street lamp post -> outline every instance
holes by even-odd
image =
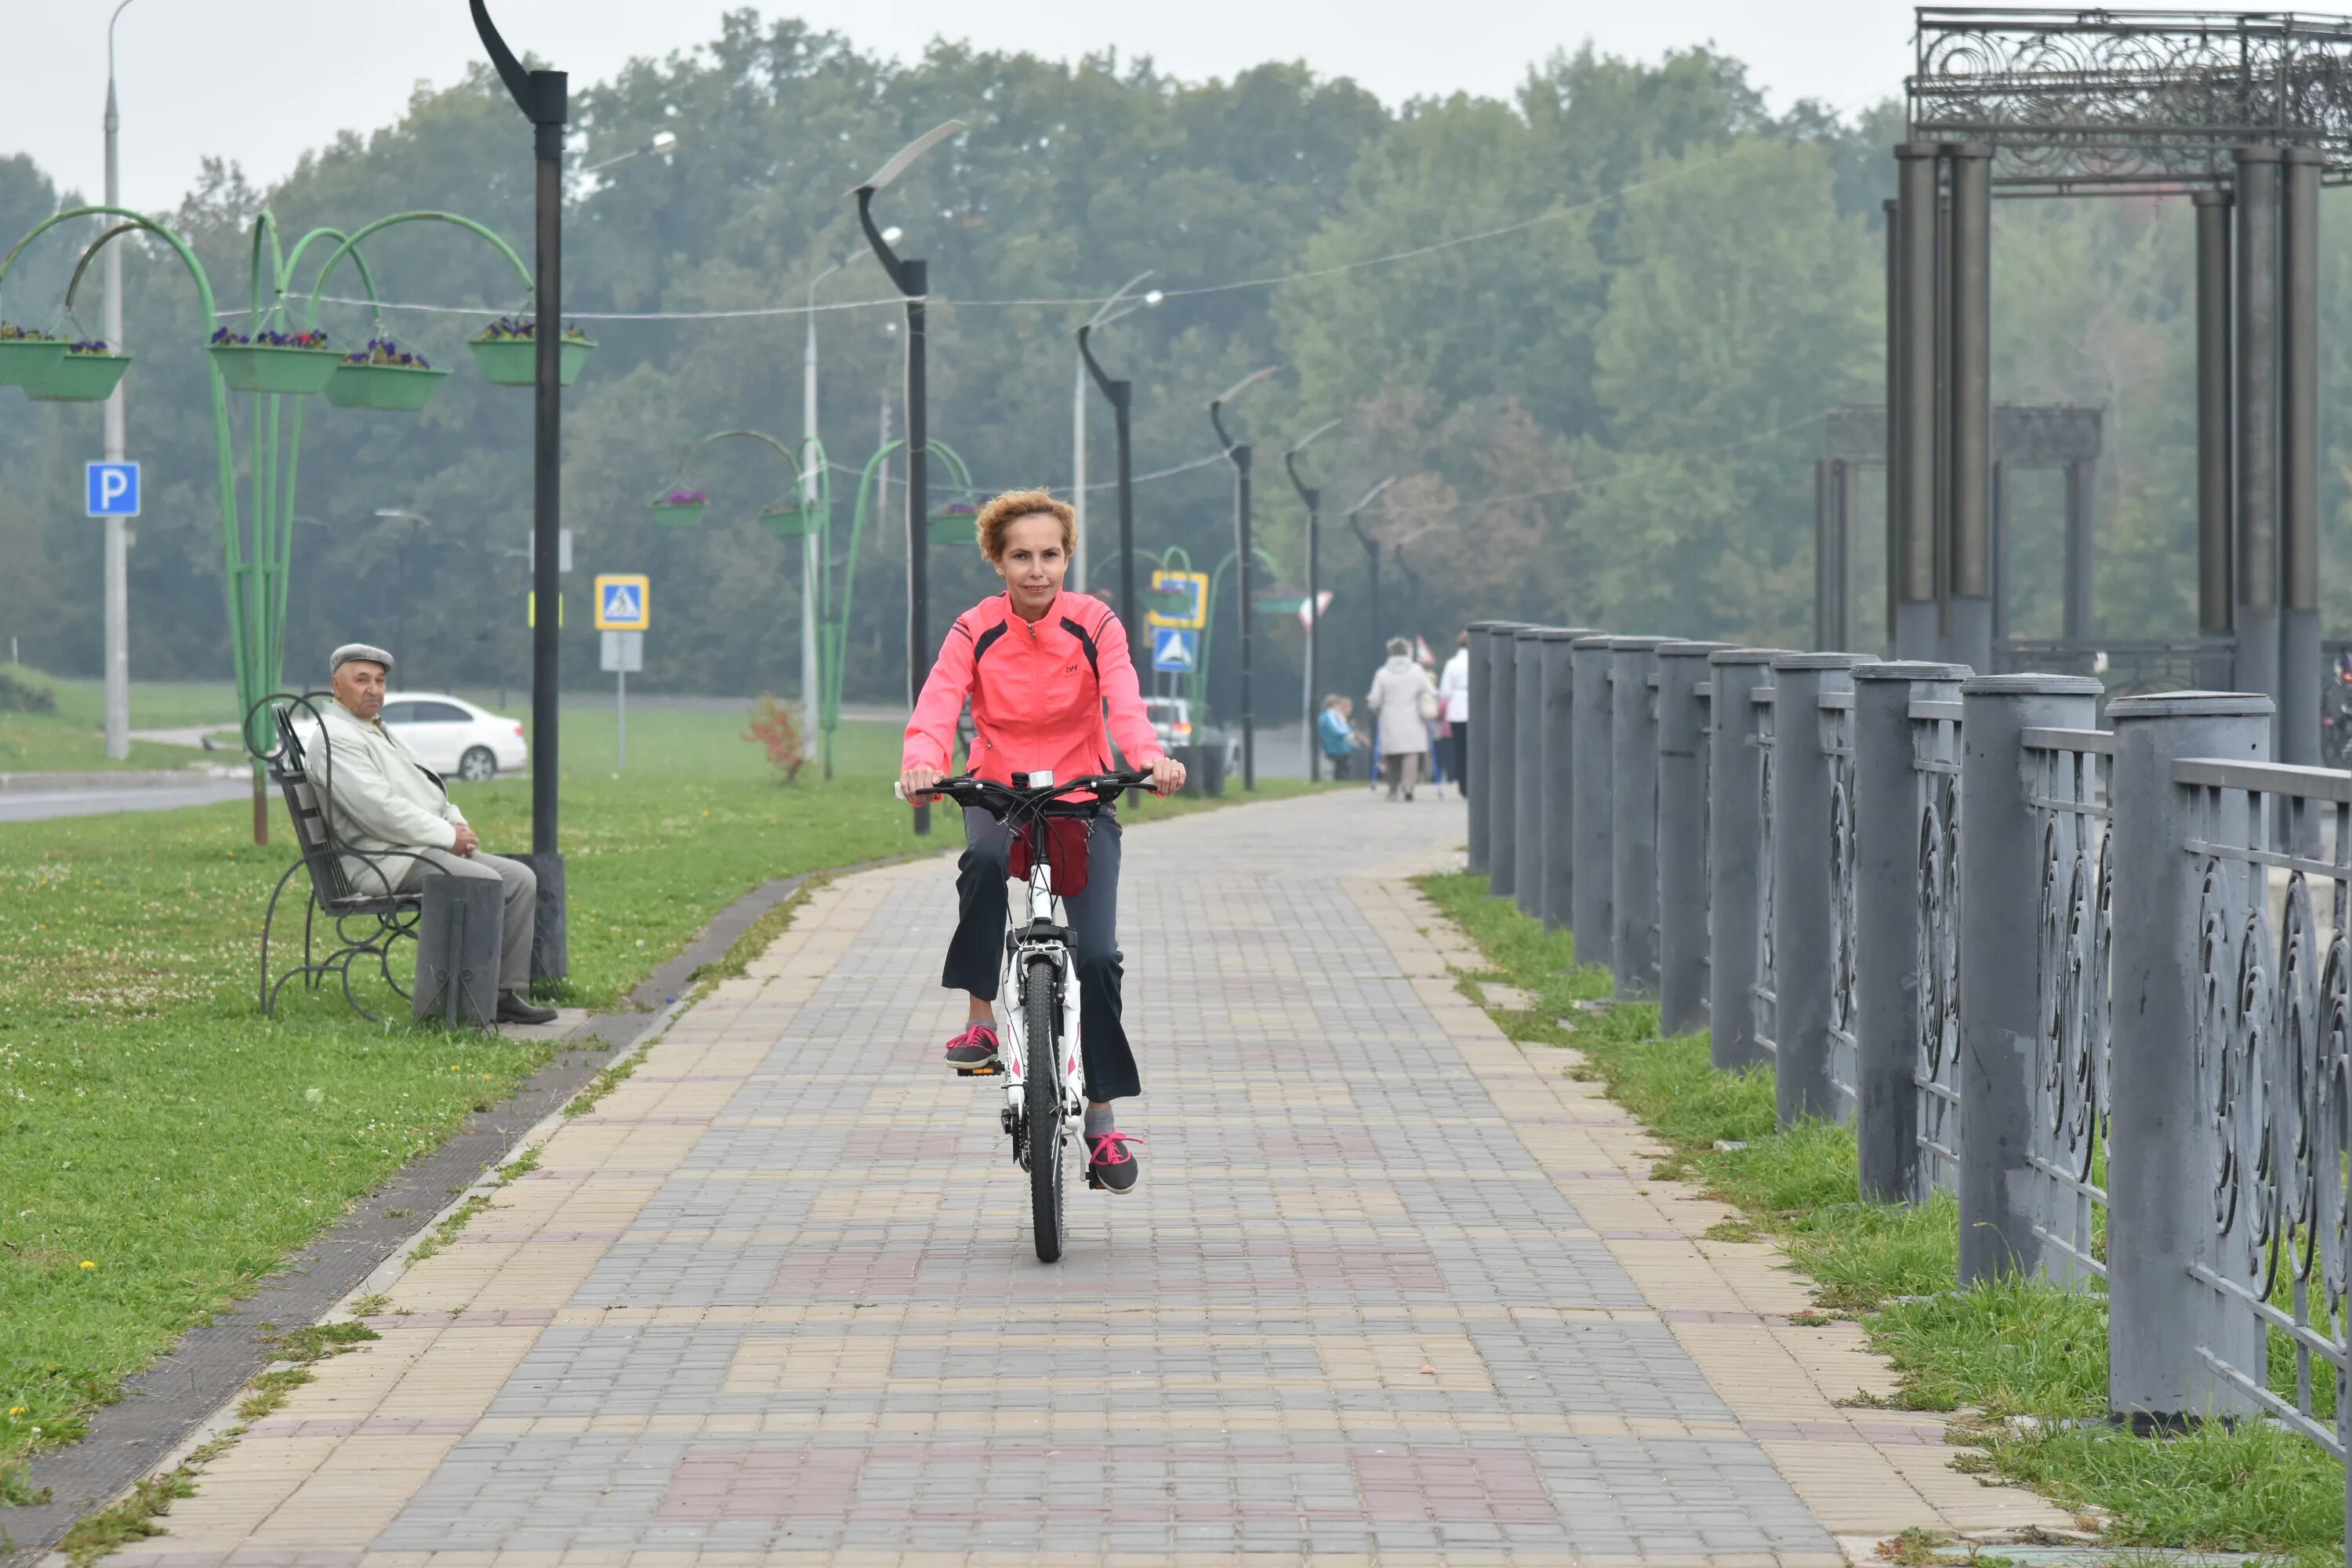
[[[808,286],[803,364],[803,448],[801,465],[803,504],[814,508],[819,501],[820,471],[818,353],[816,334],[815,299],[818,284],[854,263],[857,257],[852,253],[813,277]],[[817,734],[823,719],[818,647],[818,574],[820,570],[820,541],[813,532],[804,542],[802,631],[802,667],[805,734]],[[882,231],[885,243],[896,244],[903,232],[894,226]],[[824,760],[830,779],[830,752]]]
[[[907,330],[905,375],[907,479],[905,501],[908,546],[908,697],[910,708],[918,698],[929,662],[927,529],[928,494],[926,324],[928,268],[925,259],[898,257],[885,233],[875,225],[871,211],[872,199],[936,144],[967,129],[963,121],[950,120],[908,144],[853,192],[859,221],[874,254],[905,300]],[[929,807],[926,803],[914,808],[914,826],[919,836],[929,833]]]
[[[585,167],[579,171],[583,175],[597,173],[638,156],[650,154],[666,156],[675,152],[679,143],[679,137],[671,131],[664,130],[655,133],[646,143]]]
[[[112,760],[129,757],[128,567],[129,521],[110,515],[104,520],[104,721],[106,755]],[[108,85],[103,124],[105,205],[120,206],[119,154],[120,119],[115,74],[115,23],[133,0],[120,0],[110,18],[108,32]],[[121,248],[110,245],[104,254],[104,331],[109,345],[119,353],[123,340],[123,305]],[[104,457],[109,463],[121,463],[127,458],[127,421],[124,387],[118,382],[104,405]]]
[[[406,635],[410,626],[409,563],[421,539],[422,531],[430,524],[430,519],[423,514],[405,509],[376,509],[373,514],[379,520],[406,521],[411,525],[410,538],[402,552],[399,577],[400,609],[397,633],[400,645],[394,656],[403,661],[412,661],[413,650]],[[413,684],[415,679],[414,662],[409,662],[407,684]]]
[[[1143,649],[1137,604],[1134,557],[1131,455],[1131,381],[1109,378],[1090,351],[1092,330],[1119,319],[1136,308],[1137,301],[1129,300],[1119,309],[1123,296],[1150,275],[1147,270],[1121,287],[1076,334],[1082,370],[1075,409],[1076,464],[1074,494],[1079,514],[1078,535],[1082,551],[1085,539],[1085,378],[1090,374],[1112,405],[1115,422],[1119,567],[1118,614],[1128,633],[1132,658],[1141,668]],[[1156,306],[1164,296],[1156,289],[1140,297],[1141,305]]]
[[[1243,772],[1244,791],[1255,790],[1254,658],[1251,508],[1252,445],[1235,442],[1226,429],[1222,417],[1223,407],[1252,386],[1274,375],[1276,368],[1269,365],[1244,377],[1208,404],[1212,425],[1235,472],[1235,514],[1241,693],[1240,701],[1243,739]]]
[[[560,979],[569,973],[563,868],[558,837],[560,768],[560,690],[559,538],[560,525],[562,158],[568,100],[567,73],[547,69],[526,70],[497,30],[482,0],[469,0],[471,15],[485,48],[512,99],[534,129],[536,190],[534,315],[533,572],[536,604],[551,608],[532,627],[532,858],[540,892],[532,979]]]
[[[1375,655],[1372,663],[1376,668],[1385,655],[1384,645],[1385,634],[1381,629],[1381,543],[1367,531],[1360,521],[1360,514],[1376,498],[1396,481],[1392,474],[1379,480],[1346,514],[1350,530],[1367,552],[1370,575],[1368,606]]]
[[[1306,550],[1306,653],[1303,680],[1302,725],[1310,782],[1320,781],[1320,751],[1315,734],[1315,696],[1319,670],[1320,607],[1319,601],[1319,521],[1322,488],[1307,484],[1299,473],[1296,458],[1308,445],[1338,427],[1341,421],[1332,420],[1313,431],[1285,452],[1285,467],[1307,510]]]

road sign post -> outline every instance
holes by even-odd
[[[603,633],[603,668],[616,675],[616,772],[625,768],[625,673],[642,668],[643,634],[649,625],[649,577],[641,574],[598,574],[594,580],[596,627]]]
[[[642,670],[644,633],[636,631],[608,630],[602,633],[601,668],[616,676],[616,773],[625,769],[625,678],[627,673]]]
[[[140,515],[140,465],[134,461],[109,462],[93,460],[86,465],[86,511],[90,518],[134,518]]]

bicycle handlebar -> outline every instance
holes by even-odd
[[[1012,810],[1029,805],[1043,808],[1060,804],[1073,808],[1109,803],[1126,790],[1149,787],[1153,777],[1150,769],[1128,772],[1098,774],[1023,790],[974,775],[949,777],[913,798],[922,802],[941,795],[961,804],[978,805],[1001,818]],[[1062,802],[1058,797],[1078,790],[1093,790],[1096,798],[1091,802]],[[901,800],[910,800],[902,784],[893,781],[893,795]]]

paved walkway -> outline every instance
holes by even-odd
[[[1763,1247],[1699,1239],[1726,1211],[1649,1176],[1641,1132],[1549,1051],[1508,1043],[1446,973],[1476,962],[1402,879],[1444,864],[1465,833],[1456,803],[1387,807],[1353,792],[1154,824],[1129,836],[1124,928],[1150,1095],[1126,1120],[1148,1137],[1143,1184],[1128,1198],[1080,1192],[1065,1263],[1034,1261],[1020,1175],[1003,1158],[992,1086],[945,1077],[934,1062],[956,1010],[934,983],[952,906],[945,861],[849,878],[818,894],[762,962],[679,1019],[625,1086],[547,1140],[540,1168],[392,1289],[379,1342],[336,1361],[213,1464],[160,1537],[112,1560],[128,1564],[1229,1563],[1837,1564],[1903,1528],[2063,1524],[2045,1504],[1952,1472],[1937,1420],[1832,1403],[1889,1381],[1849,1324],[1792,1325],[1807,1294]]]

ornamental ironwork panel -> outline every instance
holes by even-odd
[[[2027,731],[2023,742],[2031,802],[2042,823],[2034,1110],[2027,1159],[2036,1180],[2032,1233],[2044,1245],[2044,1270],[2062,1282],[2105,1275],[2103,1224],[2108,1121],[2112,889],[2106,781],[2112,765],[2113,736],[2102,731]]]
[[[2352,171],[2352,20],[2304,15],[1921,7],[1917,12],[1916,73],[1907,81],[1912,141],[1990,143],[1996,184],[2065,187],[2218,182],[2231,176],[2233,149],[2255,142],[2315,149],[2332,176]]]
[[[2324,1415],[2329,1394],[2346,1395],[2347,1287],[2352,1287],[2352,1209],[2347,1209],[2347,1124],[2352,1122],[2352,950],[2347,950],[2347,885],[2352,883],[2352,807],[2344,804],[2344,774],[2281,766],[2185,762],[2174,776],[2193,792],[2187,851],[2204,858],[2199,923],[2200,1000],[2192,1035],[2199,1098],[2197,1158],[2210,1184],[2209,1247],[2189,1272],[2210,1289],[2213,1310],[2199,1354],[2210,1370],[2267,1414],[2342,1457],[2352,1399],[2337,1397],[2335,1421]],[[2311,889],[2314,878],[2326,884],[2324,919]]]
[[[1777,986],[1774,937],[1774,748],[1776,723],[1775,687],[1760,686],[1750,694],[1758,710],[1755,743],[1759,751],[1759,848],[1757,963],[1752,990],[1755,1047],[1777,1059]]]
[[[1918,983],[1918,1033],[1914,1079],[1917,1098],[1917,1142],[1924,1157],[1917,1162],[1914,1201],[1926,1202],[1936,1191],[1958,1192],[1962,1132],[1959,1088],[1959,873],[1961,704],[1956,701],[1914,701],[1910,711],[1918,833],[1918,902],[1916,932]]]
[[[1821,702],[1819,743],[1827,761],[1830,780],[1829,834],[1832,985],[1828,1026],[1830,1081],[1838,1100],[1838,1120],[1851,1124],[1858,1110],[1860,1072],[1856,1031],[1857,921],[1854,792],[1853,698],[1851,692],[1825,694]]]

